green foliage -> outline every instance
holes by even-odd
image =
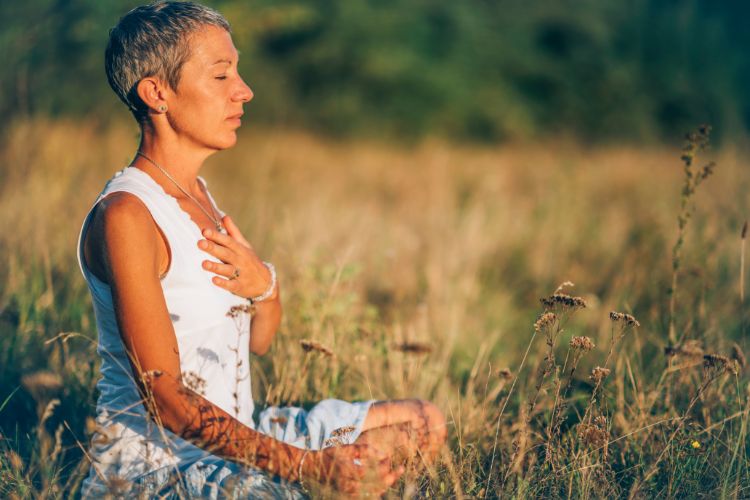
[[[338,135],[363,134],[408,138],[437,134],[453,138],[490,141],[546,135],[576,135],[588,140],[649,140],[672,137],[700,122],[713,122],[720,134],[741,133],[750,125],[750,67],[745,56],[750,47],[750,36],[744,26],[750,7],[742,2],[640,0],[632,3],[609,0],[519,2],[424,0],[215,0],[207,3],[222,11],[233,25],[235,41],[242,54],[241,70],[257,96],[249,108],[254,121],[306,127]],[[107,86],[101,65],[108,29],[129,8],[142,2],[121,2],[33,0],[0,4],[0,53],[5,54],[0,79],[0,111],[7,116],[31,114],[93,114],[105,118],[128,113]]]

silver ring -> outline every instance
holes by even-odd
[[[237,279],[240,275],[240,271],[238,267],[235,267],[233,272],[231,276],[227,279],[232,280]]]

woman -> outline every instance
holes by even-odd
[[[222,493],[295,497],[302,495],[298,484],[325,483],[343,492],[382,494],[404,472],[403,462],[416,456],[429,463],[445,441],[445,419],[435,405],[417,400],[352,403],[326,399],[308,413],[298,408],[270,408],[262,411],[256,428],[249,379],[249,353],[265,355],[274,337],[282,314],[279,283],[273,266],[260,260],[231,218],[218,209],[199,173],[206,157],[234,145],[244,106],[254,95],[237,72],[238,57],[227,21],[215,11],[195,3],[167,2],[137,8],[126,14],[112,30],[104,61],[110,85],[131,111],[141,127],[141,141],[133,162],[110,178],[82,225],[77,257],[93,298],[99,336],[98,352],[102,358],[96,431],[90,452],[92,468],[83,486],[84,497],[107,493],[148,493],[216,496]]]

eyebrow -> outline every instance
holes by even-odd
[[[214,65],[222,63],[226,63],[231,65],[232,61],[232,60],[224,58],[221,58],[211,64]],[[240,52],[238,49],[237,54],[237,58],[239,61]]]

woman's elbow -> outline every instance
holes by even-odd
[[[190,425],[191,405],[186,397],[187,391],[183,384],[172,380],[164,380],[159,383],[144,384],[146,389],[142,393],[144,405],[149,415],[154,422],[180,436]]]
[[[251,343],[250,348],[251,353],[257,356],[262,356],[266,354],[270,349],[270,342],[266,342],[264,343]]]

